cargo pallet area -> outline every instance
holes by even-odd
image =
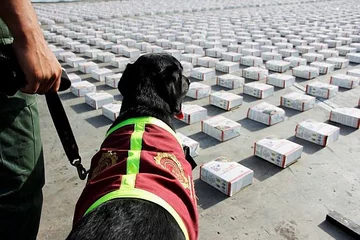
[[[60,3],[34,4],[46,40],[59,61],[69,74],[72,84],[70,90],[59,94],[69,118],[86,167],[104,139],[105,133],[119,113],[122,97],[116,86],[127,64],[132,62],[145,53],[167,52],[179,60],[192,83],[183,104],[184,119],[173,121],[182,143],[190,147],[191,153],[198,165],[193,172],[200,217],[200,239],[352,239],[349,235],[325,221],[326,215],[334,211],[360,224],[360,5],[357,0],[228,0],[130,1],[85,1]],[[38,96],[47,175],[44,191],[44,203],[39,239],[64,239],[71,228],[73,210],[84,183],[77,179],[76,171],[69,167],[54,128],[43,97]]]

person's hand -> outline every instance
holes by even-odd
[[[34,36],[27,36],[23,39],[15,39],[13,44],[13,48],[17,57],[19,64],[23,71],[26,78],[27,85],[19,90],[26,93],[35,94],[44,94],[48,92],[54,92],[58,91],[60,85],[61,77],[61,66],[55,57],[52,51],[48,47],[46,42],[43,37],[42,32],[34,34]]]

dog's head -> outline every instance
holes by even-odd
[[[163,53],[159,53],[155,54],[146,54],[141,56],[132,64],[128,64],[122,76],[118,85],[119,90],[123,96],[123,103],[125,102],[133,104],[143,104],[152,107],[157,107],[167,111],[171,116],[181,113],[181,108],[182,100],[188,91],[190,83],[189,79],[182,75],[183,68],[178,60],[169,54]]]

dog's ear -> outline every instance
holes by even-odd
[[[182,82],[182,76],[181,71],[177,67],[174,71],[173,67],[169,67],[161,74],[161,78],[165,79],[158,84],[162,84],[165,88],[165,92],[162,94],[165,101],[169,103],[171,112],[175,114],[181,112],[182,102],[182,91],[183,87]]]
[[[132,64],[130,63],[128,64],[127,64],[126,68],[123,73],[118,84],[118,89],[123,96],[129,95],[127,94],[132,92],[130,91],[134,89],[135,89],[136,85],[137,85],[136,81],[138,80],[138,77],[135,76],[136,72],[134,68],[136,67]]]

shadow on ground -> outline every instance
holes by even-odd
[[[226,195],[213,187],[199,179],[195,180],[194,180],[196,195],[198,199],[198,206],[204,210],[209,208],[228,198]]]
[[[240,161],[238,163],[247,167],[254,171],[254,178],[255,178],[260,181],[263,181],[275,175],[281,171],[283,170],[283,169],[273,164],[254,155],[251,156]]]

